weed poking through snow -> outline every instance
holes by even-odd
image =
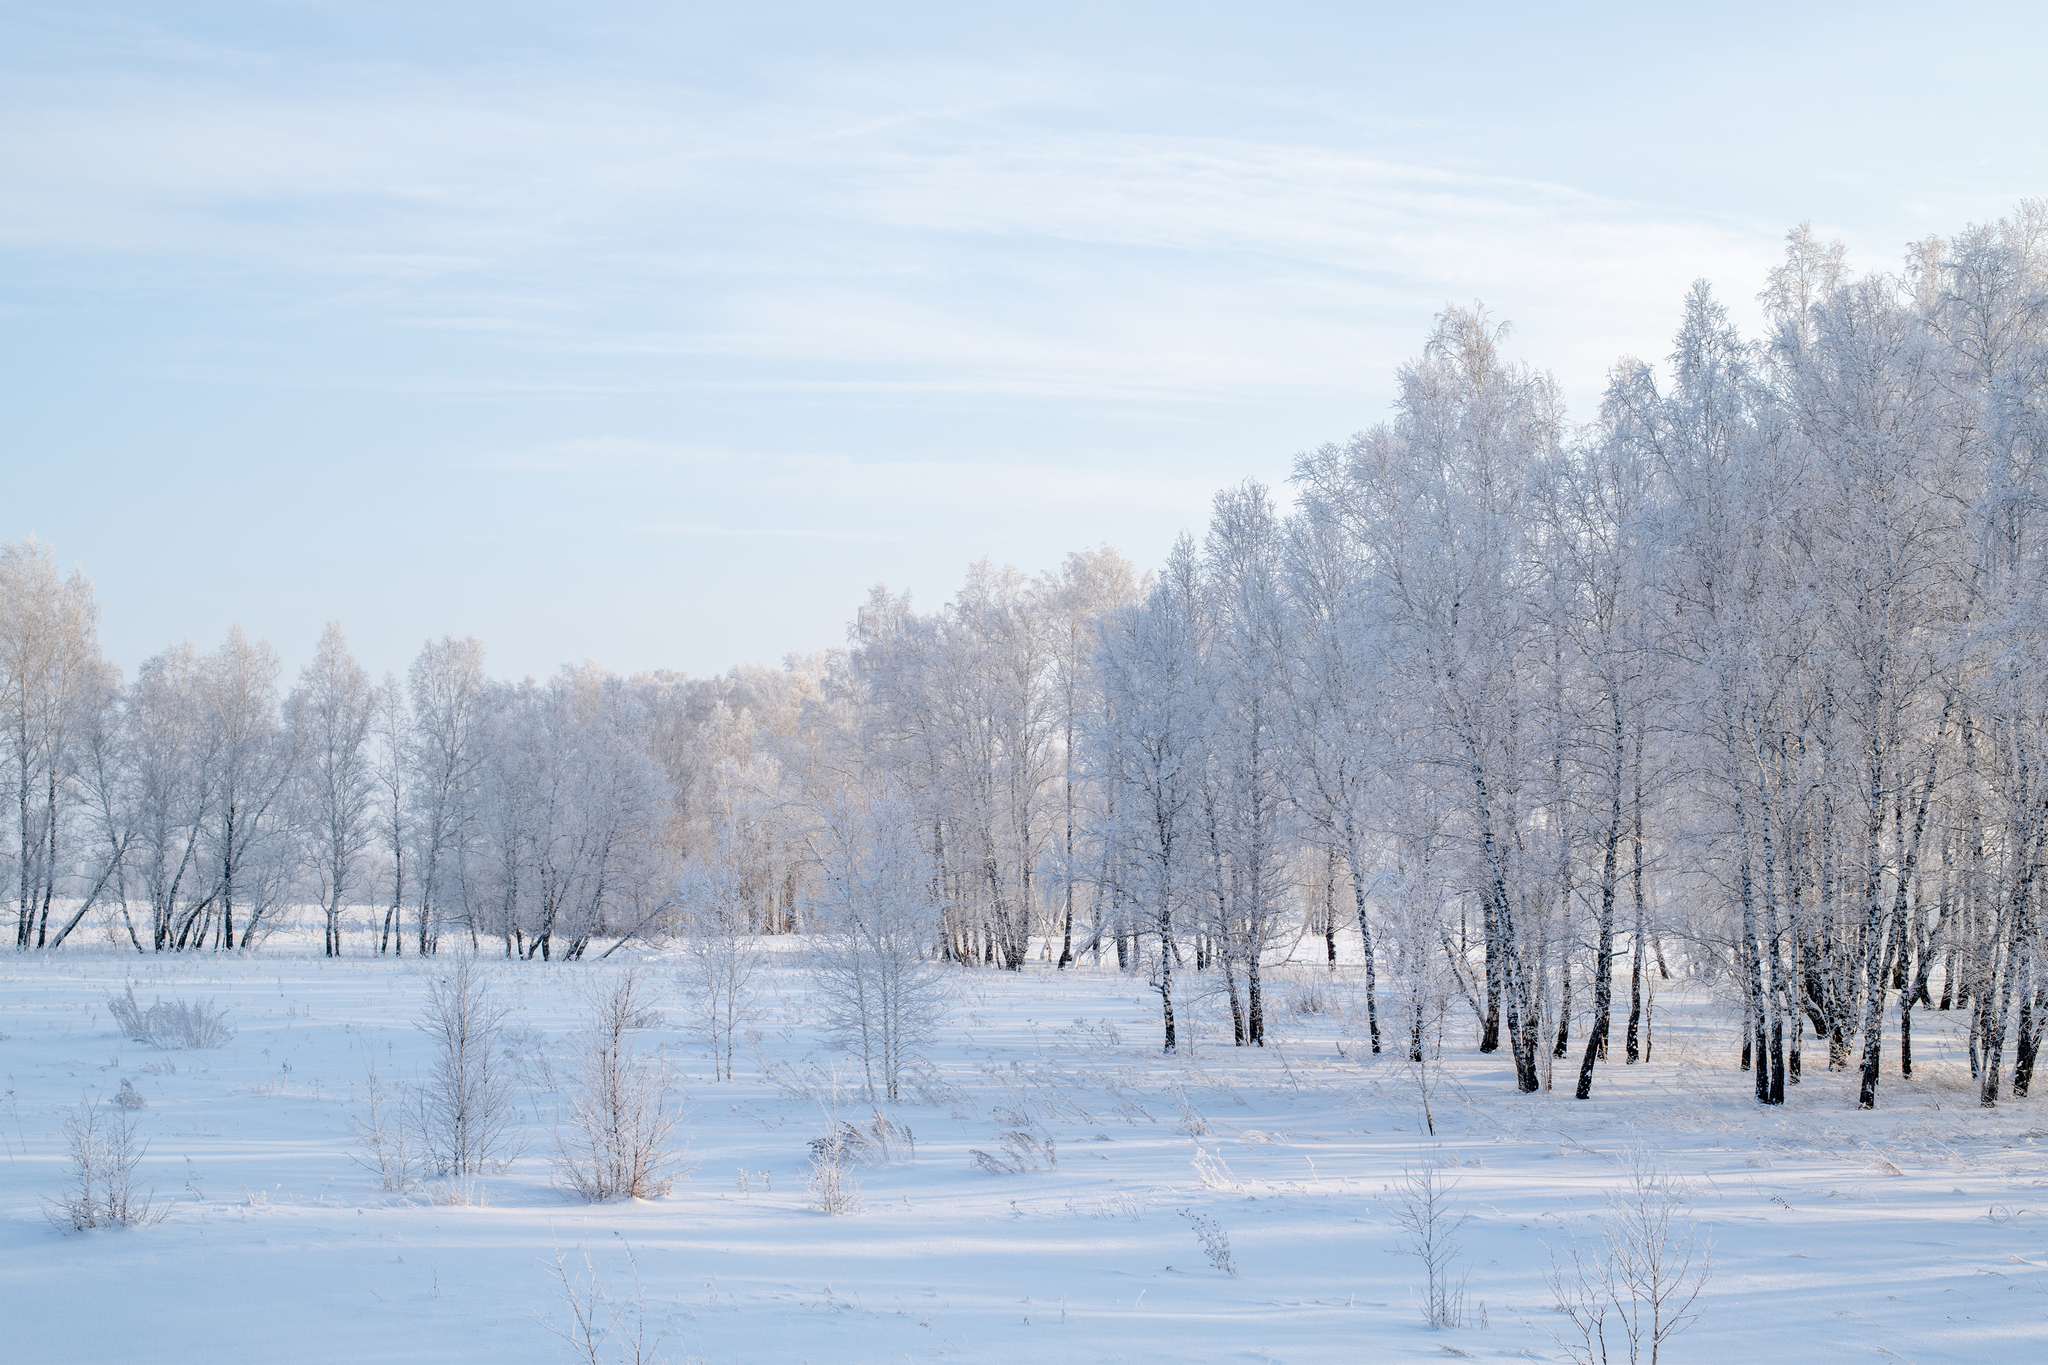
[[[1205,1256],[1211,1265],[1233,1277],[1238,1276],[1238,1269],[1234,1262],[1227,1232],[1210,1216],[1182,1208],[1180,1215],[1189,1220],[1193,1233]]]

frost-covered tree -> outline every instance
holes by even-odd
[[[371,731],[377,715],[379,695],[349,650],[338,623],[329,623],[287,706],[294,742],[301,757],[300,796],[305,856],[323,910],[326,955],[335,956],[341,953],[341,917],[348,893],[357,888],[362,858],[372,839],[377,776],[370,748]]]
[[[1175,1052],[1179,1040],[1174,1010],[1174,974],[1182,959],[1180,942],[1191,906],[1204,891],[1198,835],[1206,755],[1203,726],[1209,706],[1202,663],[1206,642],[1199,570],[1192,541],[1182,538],[1159,580],[1143,601],[1112,614],[1101,626],[1102,706],[1083,733],[1085,768],[1096,783],[1117,793],[1117,801],[1103,812],[1101,838],[1111,852],[1104,865],[1114,890],[1132,905],[1143,935],[1151,937],[1152,984],[1161,998],[1163,1050]]]
[[[1282,524],[1264,487],[1248,484],[1218,494],[1203,557],[1203,590],[1208,626],[1202,663],[1210,705],[1203,718],[1208,741],[1200,795],[1200,820],[1205,866],[1202,922],[1209,927],[1212,949],[1221,967],[1236,1043],[1264,1045],[1266,1028],[1261,963],[1278,935],[1291,881],[1285,731],[1288,661],[1295,649],[1281,595]]]
[[[192,946],[203,946],[209,931],[221,950],[251,945],[266,913],[284,898],[291,857],[289,842],[292,787],[299,757],[298,738],[283,721],[278,690],[279,660],[268,642],[249,642],[239,627],[231,627],[226,642],[201,663],[201,722],[211,734],[211,746],[217,757],[217,787],[205,847],[213,888],[190,927]],[[236,915],[238,907],[242,915],[238,939]]]
[[[405,902],[413,828],[409,801],[412,789],[414,730],[404,691],[396,677],[388,673],[374,694],[371,727],[371,770],[373,825],[386,862],[389,894],[378,935],[377,951],[403,955],[402,913]]]
[[[818,862],[817,892],[809,907],[812,977],[822,1006],[821,1021],[831,1039],[860,1060],[869,1100],[900,1100],[904,1075],[943,1020],[949,992],[936,967],[939,921],[932,893],[932,870],[909,806],[902,800],[854,793],[822,813],[814,845]]]
[[[67,579],[58,572],[52,547],[33,540],[0,546],[0,723],[5,725],[7,753],[5,784],[11,797],[17,948],[41,947],[48,943],[52,909],[67,860],[63,839],[70,806],[77,790],[78,743],[90,709],[103,690],[107,671],[97,645],[97,607],[90,582],[77,570]]]
[[[414,729],[410,748],[414,763],[412,786],[417,902],[416,944],[422,956],[434,950],[438,910],[444,901],[460,899],[462,861],[484,759],[483,736],[489,717],[489,689],[482,643],[473,637],[458,640],[451,635],[425,644],[408,672],[408,689]]]

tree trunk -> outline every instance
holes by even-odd
[[[1348,844],[1346,859],[1353,887],[1356,913],[1360,932],[1365,973],[1367,1018],[1371,1049],[1376,1056],[1381,1048],[1376,1001],[1376,956],[1374,940],[1367,915],[1365,881],[1359,869],[1360,861],[1356,856],[1357,838],[1347,828]],[[1330,953],[1333,966],[1335,961],[1334,922],[1330,931]]]

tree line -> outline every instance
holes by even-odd
[[[1704,282],[1690,291],[1666,362],[1618,361],[1591,421],[1570,421],[1553,378],[1507,355],[1508,328],[1477,307],[1441,314],[1381,425],[1297,457],[1286,498],[1251,482],[1217,494],[1210,525],[1149,574],[1103,546],[1036,577],[984,563],[935,611],[878,587],[856,613],[846,648],[708,679],[567,669],[545,682],[491,680],[475,640],[430,641],[404,679],[369,680],[334,625],[288,692],[273,651],[234,632],[213,654],[170,648],[123,682],[97,652],[91,587],[37,543],[7,547],[1,647],[20,948],[57,947],[93,912],[144,952],[250,946],[287,906],[319,906],[329,952],[343,951],[344,910],[373,905],[362,949],[430,954],[448,937],[516,957],[579,957],[595,943],[690,932],[693,913],[754,934],[800,931],[818,905],[846,917],[887,901],[888,942],[987,969],[1112,958],[1157,991],[1163,1046],[1175,1049],[1189,974],[1224,1001],[1236,1043],[1264,1042],[1267,966],[1313,942],[1334,969],[1342,939],[1361,981],[1369,1045],[1421,1059],[1455,1016],[1531,1090],[1563,1082],[1588,1096],[1600,1062],[1647,1055],[1656,983],[1678,969],[1725,992],[1759,1103],[1782,1103],[1811,1046],[1874,1106],[1886,1055],[1910,1075],[1915,1009],[1963,1010],[1982,1103],[2029,1089],[2048,1009],[2037,887],[2048,827],[2040,508],[2048,462],[2048,204],[2028,200],[2006,219],[1914,244],[1899,271],[1861,274],[1802,224],[1761,292],[1766,335],[1744,338]]]

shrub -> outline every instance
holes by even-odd
[[[554,1162],[558,1181],[591,1203],[620,1197],[653,1198],[667,1193],[673,1184],[672,1170],[677,1160],[676,1137],[681,1116],[666,1066],[637,1052],[630,1035],[646,1011],[638,976],[629,968],[597,999],[585,1041],[579,1078],[566,1127],[556,1126]]]
[[[135,1041],[161,1049],[217,1049],[225,1046],[234,1037],[234,1030],[225,1020],[225,1008],[215,1011],[211,1001],[157,1000],[146,1009],[138,1003],[131,982],[123,995],[109,997],[110,1012],[124,1035]]]
[[[98,1228],[146,1225],[160,1220],[168,1211],[155,1206],[150,1194],[136,1189],[135,1170],[147,1146],[138,1139],[134,1120],[126,1114],[107,1111],[94,1101],[83,1097],[65,1121],[70,1163],[64,1191],[56,1201],[46,1201],[46,1214],[54,1225],[76,1231]]]
[[[365,1078],[361,1107],[350,1114],[350,1123],[358,1145],[369,1155],[367,1160],[358,1157],[359,1163],[376,1172],[382,1189],[396,1193],[408,1192],[419,1181],[421,1159],[419,1138],[412,1121],[420,1106],[407,1104],[403,1090],[397,1090],[378,1074],[374,1045],[366,1038],[361,1041],[365,1067]]]

